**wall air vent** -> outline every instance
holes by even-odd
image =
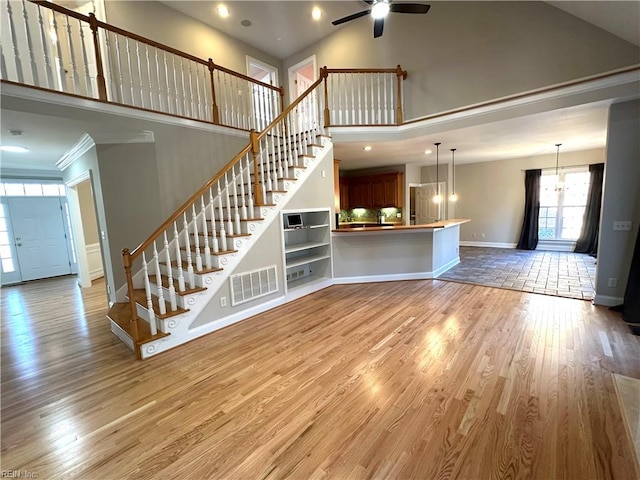
[[[231,302],[233,306],[241,304],[246,302],[278,291],[276,266],[272,265],[267,267],[239,274],[232,275],[230,279],[231,293]]]

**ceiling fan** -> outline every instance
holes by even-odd
[[[362,0],[367,4],[371,5],[371,9],[365,10],[339,19],[332,22],[333,25],[339,25],[346,22],[360,18],[369,14],[374,18],[374,38],[382,36],[384,25],[384,19],[389,12],[397,13],[418,14],[425,14],[430,10],[430,5],[410,3],[401,3],[395,4],[390,0]]]

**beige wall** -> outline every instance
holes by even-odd
[[[246,75],[246,54],[280,69],[279,78],[283,78],[281,61],[257,49],[216,30],[201,22],[172,9],[157,1],[129,1],[107,0],[106,5],[107,22],[116,26],[206,60],[211,56],[215,63]]]
[[[384,36],[373,40],[371,22],[366,18],[351,22],[331,35],[285,60],[284,69],[315,53],[320,67],[324,65],[334,68],[387,68],[400,64],[409,72],[405,84],[405,118],[409,119],[562,82],[640,62],[640,48],[543,2],[454,2],[433,2],[428,15],[391,15],[385,25]]]
[[[456,165],[456,188],[459,198],[456,207],[456,217],[467,218],[472,221],[461,226],[461,241],[468,241],[509,244],[517,244],[522,224],[524,205],[524,178],[526,169],[547,168],[555,167],[556,154],[471,164]],[[605,162],[605,149],[599,149],[575,152],[560,152],[560,166],[567,166]],[[477,237],[473,238],[471,233],[476,233]],[[484,233],[485,237],[480,236]]]
[[[90,182],[91,181],[87,180],[77,185],[78,198],[80,206],[80,210],[82,221],[82,226],[85,244],[90,245],[99,243],[99,237],[96,214]]]

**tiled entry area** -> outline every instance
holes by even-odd
[[[596,260],[588,255],[565,252],[537,251],[479,247],[468,247],[460,246],[461,263],[443,274],[438,279],[491,286],[579,299],[591,300],[594,296]]]

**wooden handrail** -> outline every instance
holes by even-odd
[[[289,113],[325,79],[325,77],[321,75],[320,77],[292,103],[261,132],[256,136],[257,141],[258,141],[265,137],[279,122],[285,118],[288,113]]]
[[[98,27],[129,38],[153,47],[184,58],[209,67],[209,60],[205,60],[177,49],[171,47],[136,34],[96,19],[96,24]],[[76,12],[56,4],[43,0],[28,0],[31,2],[41,6],[86,22],[91,23],[90,17]],[[280,92],[284,92],[283,87],[277,87],[257,80],[219,65],[214,64],[215,69],[255,84]]]
[[[335,73],[390,73],[397,74],[397,68],[375,69],[370,69],[348,68],[343,69],[326,69],[328,74]],[[403,79],[407,78],[407,71],[402,71],[403,75]]]
[[[245,155],[251,151],[251,143],[241,151],[229,162],[213,177],[194,194],[180,207],[159,227],[142,243],[129,253],[132,260],[141,255],[142,252],[152,244],[154,240],[158,238],[170,225],[186,212],[188,208],[192,206],[197,199],[201,196],[233,166]]]

